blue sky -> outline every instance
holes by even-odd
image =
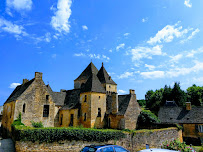
[[[180,82],[182,89],[185,89],[193,84],[203,86],[203,15],[203,0],[135,0],[131,1],[125,0],[55,0],[2,0],[0,3],[0,65],[1,69],[0,94],[0,105],[4,105],[3,104],[16,86],[21,83],[23,78],[32,79],[36,71],[43,72],[43,79],[46,84],[49,83],[54,91],[58,91],[61,89],[73,89],[73,82],[92,60],[99,70],[103,61],[107,70],[118,85],[118,90],[119,94],[127,94],[129,89],[135,89],[138,99],[142,99],[147,91],[151,89],[158,89],[165,86],[165,84],[173,86],[176,81]]]

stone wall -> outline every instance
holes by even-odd
[[[73,152],[78,152],[84,147],[88,145],[97,144],[114,144],[122,146],[127,149],[133,152],[143,149],[145,149],[145,145],[148,144],[150,145],[150,148],[156,148],[160,147],[163,142],[167,140],[170,141],[179,138],[182,142],[182,130],[178,131],[178,129],[176,128],[168,128],[164,129],[146,130],[144,130],[136,131],[134,135],[130,134],[127,134],[126,138],[116,141],[111,141],[99,143],[99,142],[76,141],[63,141],[51,143],[38,143],[40,142],[31,143],[33,142],[16,141],[15,145],[16,151],[17,152],[24,152],[28,151],[33,152],[55,152],[53,151],[62,152],[66,152],[64,151]]]

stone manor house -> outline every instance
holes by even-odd
[[[103,63],[99,71],[92,62],[91,62],[81,74],[74,81],[74,89],[70,90],[60,90],[60,92],[55,92],[51,89],[50,85],[46,85],[42,79],[42,73],[38,72],[35,72],[35,77],[31,80],[23,79],[23,83],[15,88],[4,104],[3,112],[2,125],[4,129],[11,131],[11,124],[18,117],[20,112],[22,115],[22,123],[28,126],[31,126],[31,121],[38,122],[42,122],[45,127],[58,127],[81,126],[88,128],[96,127],[96,128],[135,129],[138,116],[141,110],[137,101],[135,91],[130,89],[129,94],[125,95],[118,95],[117,90],[117,84],[112,79],[104,68]]]

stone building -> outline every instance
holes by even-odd
[[[187,141],[191,140],[196,142],[196,144],[202,142],[203,142],[203,107],[192,107],[190,102],[186,102],[186,106],[184,107],[178,107],[175,101],[166,101],[165,105],[159,109],[158,117],[160,120],[162,124],[178,124],[182,126],[183,128],[183,137],[185,141]]]
[[[111,128],[122,129],[126,128],[131,129],[135,129],[138,116],[141,110],[136,99],[136,95],[134,90],[130,90],[129,94],[125,95],[117,95],[117,84],[112,79],[104,68],[103,63],[99,71],[92,62],[91,62],[81,74],[74,81],[74,89],[70,90],[62,90],[59,92],[54,92],[49,85],[45,85],[42,79],[42,73],[38,72],[35,73],[35,77],[31,80],[23,79],[22,85],[17,86],[4,104],[2,124],[3,128],[10,131],[12,122],[18,117],[20,112],[22,115],[22,123],[28,126],[31,126],[31,121],[38,122],[42,122],[45,127],[60,127],[79,126],[81,125],[88,128],[96,127],[97,128]]]

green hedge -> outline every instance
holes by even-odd
[[[33,128],[22,126],[14,126],[13,133],[14,140],[19,141],[19,140],[26,141],[33,141],[31,142],[39,141],[40,143],[45,142],[51,142],[63,140],[75,140],[92,141],[96,141],[101,142],[111,140],[117,140],[125,137],[125,134],[121,131],[117,130],[105,129],[100,129],[80,128]]]

